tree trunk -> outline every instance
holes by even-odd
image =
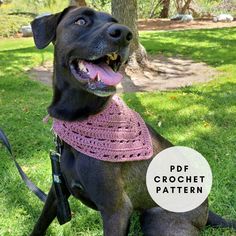
[[[160,13],[160,18],[168,18],[169,14],[170,2],[170,0],[163,0],[162,3],[163,8],[162,9]]]
[[[130,50],[130,59],[129,64],[133,66],[134,67],[139,68],[139,65],[143,65],[146,64],[147,56],[145,48],[139,43],[139,37],[137,25],[137,0],[112,0],[112,14],[119,22],[119,23],[127,25],[131,30],[133,34],[133,39],[131,43]]]
[[[189,8],[192,1],[193,0],[184,0],[186,1],[181,0],[177,0],[175,1],[176,5],[176,8],[178,13],[181,14],[185,14],[186,12]]]
[[[192,0],[187,0],[182,8],[181,13],[181,14],[185,14],[189,7]]]
[[[69,3],[70,6],[79,6],[77,7],[87,6],[86,1],[84,0],[70,0]]]
[[[180,4],[181,4],[179,0],[175,0],[175,5],[177,13],[181,12],[180,11],[180,7],[181,9]]]

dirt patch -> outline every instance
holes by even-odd
[[[179,88],[189,86],[198,83],[204,83],[210,81],[217,74],[216,70],[208,66],[204,63],[197,63],[193,61],[175,57],[154,56],[149,58],[152,62],[150,68],[146,68],[142,71],[137,72],[127,71],[128,76],[125,76],[121,83],[117,87],[118,92],[130,92],[145,91],[166,90]],[[32,69],[28,72],[31,78],[38,81],[48,85],[52,84],[51,77],[52,79],[52,63],[45,63],[44,65]]]
[[[158,18],[160,19],[148,19],[138,20],[138,29],[142,31],[149,30],[175,30],[194,29],[208,29],[215,28],[232,27],[236,27],[236,21],[225,23],[221,22],[216,22],[216,23],[209,19],[193,20],[195,21],[190,22],[186,22],[172,21],[169,19],[164,19]]]
[[[42,82],[43,83],[49,86],[52,86],[52,82],[53,68],[53,63],[51,62],[45,62],[43,65],[39,66],[36,67],[27,71],[31,79]]]
[[[142,71],[137,72],[127,71],[128,77],[127,75],[118,87],[118,92],[126,92],[145,91],[166,90],[175,89],[183,87],[190,86],[194,84],[203,83],[207,82],[211,80],[216,76],[217,72],[215,69],[210,67],[204,63],[197,63],[191,60],[188,60],[176,57],[155,56],[150,58],[151,64],[151,68],[146,68]]]

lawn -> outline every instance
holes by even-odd
[[[197,30],[173,32],[151,32],[141,33],[142,42],[150,54],[163,53],[167,55],[177,55],[205,62],[219,71],[219,76],[213,81],[206,84],[185,88],[170,92],[160,92],[124,94],[123,97],[130,106],[141,114],[147,122],[151,123],[156,130],[177,145],[184,145],[194,148],[203,154],[209,162],[213,172],[213,185],[209,200],[211,209],[226,218],[236,218],[236,155],[235,151],[236,139],[236,53],[236,29],[203,30]],[[12,145],[17,159],[32,180],[45,191],[48,191],[51,182],[50,161],[48,155],[49,149],[54,147],[49,124],[45,124],[41,121],[46,114],[46,107],[50,104],[51,89],[37,82],[29,80],[25,70],[52,59],[52,46],[42,51],[35,49],[31,39],[0,40],[0,104],[1,108],[0,119],[0,126],[7,133]],[[0,236],[17,236],[28,235],[41,211],[43,204],[32,194],[28,190],[22,182],[13,163],[9,159],[4,150],[0,149],[1,160],[0,165]],[[55,220],[47,234],[53,236],[70,236],[74,235],[93,236],[102,235],[101,220],[98,213],[86,207],[71,197],[70,202],[74,217],[70,223],[60,227]],[[208,236],[230,236],[236,234],[230,229],[209,229],[203,231],[201,235]],[[140,235],[137,217],[133,217],[130,236]]]

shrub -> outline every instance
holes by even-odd
[[[28,16],[18,15],[16,15],[0,14],[0,23],[1,21],[0,28],[0,37],[8,37],[13,36],[20,31],[22,25],[27,25],[32,21],[32,17]]]

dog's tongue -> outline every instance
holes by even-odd
[[[89,75],[91,79],[95,79],[98,76],[103,83],[109,86],[114,86],[118,84],[122,80],[123,76],[118,72],[114,72],[111,67],[110,67],[105,63],[98,64],[94,64],[84,61],[83,62],[84,66],[88,69]]]

